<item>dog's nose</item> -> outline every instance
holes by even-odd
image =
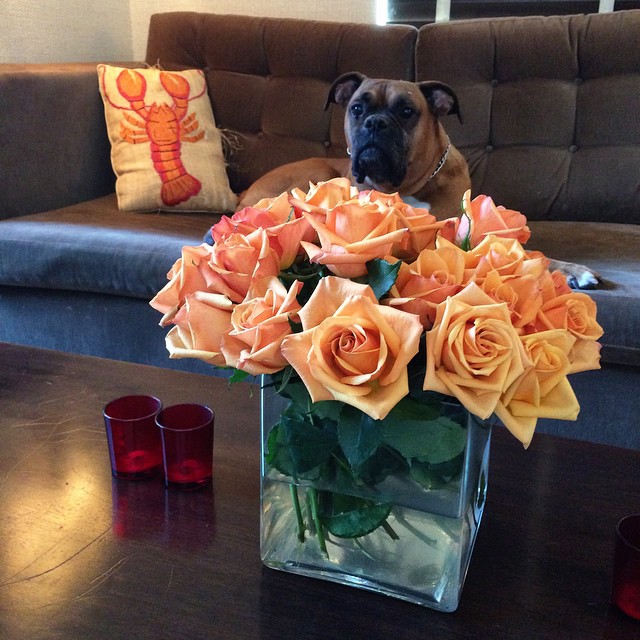
[[[371,132],[375,132],[384,129],[388,126],[386,119],[381,115],[377,114],[373,114],[366,119],[364,124],[365,128],[371,131]]]

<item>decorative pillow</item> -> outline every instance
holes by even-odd
[[[172,210],[224,212],[234,210],[237,200],[229,185],[222,148],[221,135],[215,124],[204,75],[201,70],[170,72],[155,68],[132,69],[100,64],[98,68],[99,86],[104,104],[106,121],[111,147],[111,160],[116,177],[116,189],[119,209],[126,211]]]

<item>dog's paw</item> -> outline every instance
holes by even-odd
[[[586,266],[574,263],[555,260],[551,260],[550,271],[560,271],[566,277],[567,283],[572,289],[592,289],[596,288],[601,284],[602,280],[599,274]]]

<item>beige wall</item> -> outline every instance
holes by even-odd
[[[132,55],[132,40],[130,4],[128,0],[29,0],[0,0],[0,23],[2,31],[0,37],[0,62],[56,62],[109,60],[130,60]]]
[[[376,22],[376,0],[64,0],[0,0],[0,23],[2,30],[0,41],[0,62],[55,62],[144,60],[149,16],[156,12],[185,10],[328,20],[347,22]]]
[[[131,0],[131,14],[133,29],[133,47],[134,59],[144,59],[149,18],[151,14],[166,11],[190,10],[217,13],[315,19],[345,22],[375,22],[375,0],[169,0]]]

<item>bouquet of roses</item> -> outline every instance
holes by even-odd
[[[171,358],[193,357],[249,374],[275,374],[294,370],[314,402],[336,400],[356,408],[375,420],[382,420],[409,392],[410,363],[423,371],[422,388],[457,398],[472,413],[483,419],[495,414],[526,447],[530,443],[538,418],[576,419],[579,406],[566,375],[599,367],[599,338],[603,332],[596,320],[596,305],[588,295],[570,290],[560,273],[550,273],[545,256],[522,248],[530,234],[524,215],[495,205],[489,197],[464,195],[461,217],[438,222],[427,209],[413,208],[396,194],[356,191],[345,178],[311,185],[307,194],[296,189],[221,219],[212,229],[214,244],[186,247],[168,275],[169,282],[150,303],[164,315],[160,324],[173,326],[166,339]]]
[[[585,293],[573,292],[559,273],[551,273],[544,255],[523,250],[530,233],[523,215],[494,204],[490,197],[464,195],[461,216],[438,222],[427,209],[412,207],[395,194],[356,191],[346,179],[336,179],[266,200],[220,220],[212,229],[214,245],[186,246],[168,275],[169,282],[150,303],[164,315],[160,324],[173,326],[165,339],[171,358],[195,357],[220,367],[234,368],[233,381],[248,375],[270,374],[274,390],[289,402],[268,436],[267,466],[290,479],[300,541],[304,541],[305,530],[314,531],[325,552],[325,530],[338,537],[357,538],[382,527],[392,538],[395,534],[387,523],[393,504],[363,490],[402,475],[427,490],[443,486],[459,474],[466,438],[466,421],[446,407],[447,398],[484,421],[494,414],[527,447],[539,418],[576,419],[580,408],[567,377],[571,373],[599,367],[599,328],[594,301]],[[344,492],[307,490],[309,524],[305,525],[295,485],[305,482],[344,488]]]

